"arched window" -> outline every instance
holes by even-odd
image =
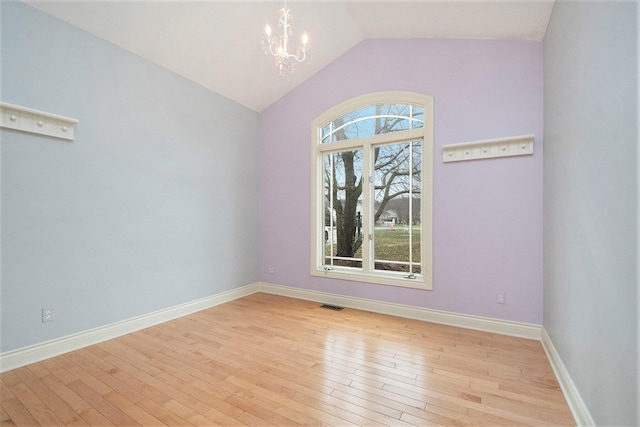
[[[353,99],[328,110],[312,123],[312,180],[311,275],[427,289],[431,289],[431,222],[433,103],[432,97],[406,92],[380,92]]]
[[[406,104],[377,104],[364,107],[340,116],[330,121],[322,130],[322,143],[333,142],[346,139],[355,139],[387,133],[423,127],[424,121],[424,108],[418,105]]]

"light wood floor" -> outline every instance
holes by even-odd
[[[347,309],[338,312],[320,308],[316,303],[259,293],[122,337],[1,374],[0,419],[3,425],[206,425],[331,425],[335,426],[374,425],[493,425],[575,425],[540,342]]]

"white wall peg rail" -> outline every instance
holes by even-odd
[[[75,127],[79,121],[75,119],[11,104],[0,102],[0,109],[1,119],[0,126],[5,128],[12,129],[44,135],[51,136],[68,140],[74,140],[74,135]]]
[[[514,156],[529,155],[533,155],[533,144],[535,134],[495,139],[453,144],[443,146],[443,162],[450,162]]]

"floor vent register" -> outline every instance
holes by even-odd
[[[343,310],[343,307],[334,306],[334,305],[323,304],[322,306],[321,304],[321,308],[337,311],[339,311]]]

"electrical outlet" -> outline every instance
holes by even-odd
[[[496,299],[497,304],[505,304],[506,302],[506,293],[498,293],[497,296],[497,301]]]
[[[48,322],[50,322],[54,320],[53,312],[52,309],[42,308],[42,321],[43,323]]]

